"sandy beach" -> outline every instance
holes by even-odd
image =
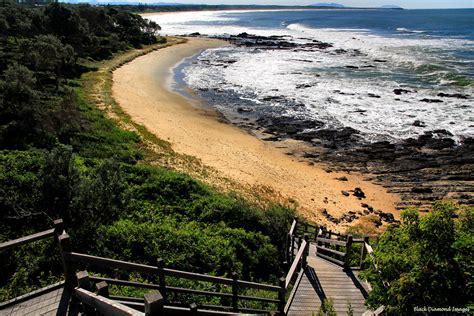
[[[271,188],[285,197],[297,201],[298,211],[310,220],[327,222],[322,213],[323,209],[336,218],[349,211],[363,211],[362,203],[366,203],[376,209],[393,213],[397,219],[400,217],[394,206],[399,199],[398,195],[387,193],[384,187],[363,180],[365,175],[353,173],[349,174],[333,172],[327,173],[323,165],[312,165],[285,154],[284,149],[274,147],[238,128],[219,120],[219,114],[199,103],[171,91],[170,86],[172,82],[172,68],[184,58],[194,55],[204,49],[227,44],[221,41],[206,39],[192,39],[187,43],[159,50],[138,58],[116,70],[113,75],[113,94],[117,102],[131,118],[162,139],[169,141],[176,152],[193,156],[201,160],[203,164],[216,169],[224,176],[248,186],[265,186]],[[357,187],[361,188],[367,197],[361,200],[352,195],[346,196],[340,192],[353,190]],[[344,176],[348,178],[346,182],[335,179]]]

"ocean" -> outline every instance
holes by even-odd
[[[206,50],[177,66],[174,71],[178,81],[192,89],[211,106],[223,113],[230,120],[236,122],[256,122],[263,117],[282,117],[319,123],[307,129],[337,129],[350,128],[357,131],[362,142],[386,141],[395,142],[436,130],[446,130],[458,143],[474,135],[474,9],[453,9],[449,10],[313,10],[193,12],[147,16],[161,25],[163,34],[182,35],[196,32],[211,36],[227,36],[245,33],[266,36],[279,36],[287,41],[301,44],[319,41],[332,44],[329,48],[315,50],[295,49],[268,49],[229,46]]]

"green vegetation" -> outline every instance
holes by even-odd
[[[369,295],[368,302],[374,308],[384,304],[387,308],[386,312],[391,315],[409,315],[414,313],[414,307],[464,307],[473,303],[474,291],[473,277],[474,273],[474,209],[470,207],[461,207],[455,204],[446,202],[439,202],[434,204],[433,212],[421,217],[416,210],[409,209],[402,213],[402,226],[389,228],[381,237],[375,249],[375,261],[379,270],[372,265],[365,273],[373,288]],[[389,286],[385,287],[384,282],[388,282]]]
[[[159,26],[127,11],[110,7],[76,6],[54,3],[45,7],[30,7],[5,4],[0,10],[0,241],[16,238],[52,227],[52,219],[63,218],[75,250],[91,254],[154,265],[160,256],[167,267],[222,276],[236,271],[240,278],[257,281],[275,282],[279,276],[287,228],[294,215],[291,209],[265,203],[253,204],[236,194],[223,194],[185,174],[146,162],[151,154],[147,143],[172,151],[166,142],[155,138],[142,127],[131,122],[108,100],[93,101],[90,79],[108,59],[118,60],[108,71],[141,54],[165,45],[166,39],[155,36]],[[414,306],[465,306],[473,303],[474,210],[447,203],[437,203],[433,212],[420,218],[415,210],[404,211],[401,227],[390,227],[381,237],[375,248],[375,259],[378,269],[371,265],[365,275],[374,287],[367,302],[372,306],[386,305],[388,314],[412,315]],[[43,240],[0,254],[0,302],[61,279],[62,270],[57,246],[50,240]],[[214,284],[169,278],[170,285],[206,290],[230,291],[230,288],[216,289]],[[101,270],[101,274],[145,282],[157,282],[152,277]],[[142,295],[144,291],[125,287],[111,287],[113,293],[124,295]],[[106,78],[97,95],[104,99],[109,99],[110,78]],[[127,129],[122,128],[105,114],[103,110],[121,118]],[[332,315],[334,311],[331,301],[326,301],[321,314]],[[184,301],[185,294],[173,294],[171,301]],[[193,298],[198,303],[218,304],[218,298],[212,301]],[[267,294],[248,290],[248,296],[263,296]],[[358,265],[360,257],[353,255],[352,264]],[[137,49],[127,56],[126,50]],[[348,315],[353,309],[348,305]]]
[[[155,36],[159,26],[129,12],[109,7],[75,6],[55,3],[45,7],[33,7],[10,5],[0,8],[0,218],[0,242],[52,227],[52,219],[63,218],[76,251],[155,265],[157,257],[162,257],[168,267],[225,276],[235,270],[241,278],[272,282],[280,272],[280,257],[286,228],[293,215],[291,210],[277,206],[261,209],[236,195],[220,193],[187,175],[144,163],[149,152],[139,134],[121,128],[91,101],[82,85],[88,83],[78,79],[95,71],[99,62],[133,48],[153,49],[166,40]],[[62,272],[57,248],[52,241],[45,240],[21,247],[17,250],[0,254],[0,302],[59,279]],[[135,275],[126,275],[131,279],[151,281]]]

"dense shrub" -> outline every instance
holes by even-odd
[[[381,237],[375,249],[375,259],[380,269],[380,274],[372,265],[365,275],[373,286],[373,291],[369,295],[368,301],[371,306],[386,305],[388,314],[399,315],[408,315],[414,313],[414,307],[462,307],[473,303],[474,291],[473,280],[474,264],[474,208],[462,207],[452,203],[440,202],[434,204],[434,210],[421,218],[416,210],[407,210],[402,213],[402,223],[400,227],[388,229]],[[382,280],[389,282],[389,286],[385,287]]]

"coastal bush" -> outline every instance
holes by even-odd
[[[415,209],[409,209],[402,212],[402,223],[400,227],[391,227],[381,236],[375,248],[375,260],[380,272],[372,264],[364,276],[372,283],[373,290],[369,293],[368,302],[373,308],[385,304],[387,313],[393,315],[406,315],[414,313],[414,307],[463,307],[473,303],[473,291],[474,227],[473,221],[474,211],[473,207],[464,207],[448,202],[436,202],[433,207],[433,212],[421,217]],[[385,287],[384,282],[388,282],[389,286]]]
[[[63,218],[75,250],[155,265],[156,257],[164,257],[168,266],[199,272],[223,275],[235,270],[245,279],[274,280],[280,268],[278,255],[284,242],[281,236],[293,214],[291,210],[275,207],[265,210],[256,207],[234,195],[220,193],[184,174],[138,162],[146,155],[142,141],[136,133],[122,129],[99,109],[88,103],[79,79],[82,72],[95,70],[93,61],[111,57],[119,51],[165,41],[155,36],[159,26],[127,11],[106,7],[54,3],[44,7],[33,7],[8,4],[0,10],[0,242],[50,228],[54,219]],[[0,299],[5,300],[59,279],[62,271],[56,245],[39,242],[0,254]]]
[[[111,225],[101,226],[98,233],[101,237],[98,243],[98,252],[114,258],[155,265],[157,258],[162,258],[166,266],[187,271],[220,275],[227,275],[231,272],[236,272],[247,279],[266,278],[278,272],[279,264],[274,259],[277,254],[276,246],[271,244],[269,238],[258,232],[249,232],[242,229],[227,228],[225,224],[211,225],[194,221],[179,220],[171,216],[158,217],[146,222],[138,222],[128,219],[120,220]]]

